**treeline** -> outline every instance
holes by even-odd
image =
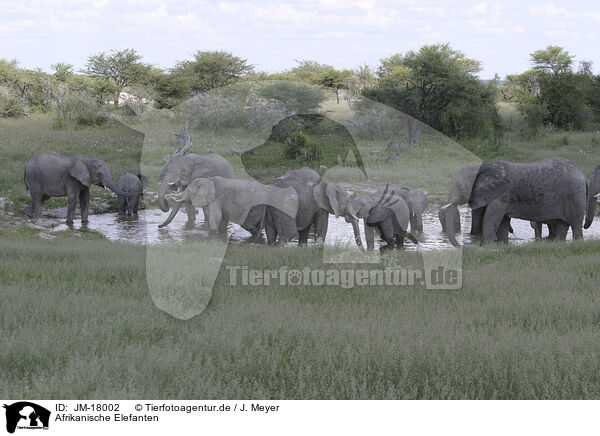
[[[71,64],[59,63],[52,65],[52,73],[20,68],[16,61],[0,60],[0,115],[4,117],[28,116],[30,112],[55,110],[60,119],[73,120],[80,124],[101,124],[114,104],[127,99],[167,109],[176,106],[191,96],[245,80],[280,80],[284,82],[263,89],[263,98],[284,100],[290,104],[289,110],[299,112],[317,107],[325,99],[323,92],[334,92],[338,102],[360,111],[362,96],[391,106],[454,138],[478,137],[492,139],[498,147],[510,127],[499,112],[499,103],[509,102],[520,111],[525,122],[523,134],[532,134],[541,129],[595,129],[600,120],[600,76],[593,74],[591,62],[581,61],[576,70],[573,56],[561,47],[550,46],[530,54],[532,68],[524,73],[487,81],[480,80],[477,75],[481,70],[480,62],[445,44],[435,44],[382,59],[376,69],[363,65],[353,69],[338,70],[328,65],[308,60],[300,61],[291,69],[273,74],[259,72],[246,60],[224,51],[199,51],[189,59],[177,62],[172,69],[163,70],[143,62],[141,56],[133,49],[98,53],[88,58],[85,68],[77,72]],[[305,83],[312,86],[299,86],[291,81]]]

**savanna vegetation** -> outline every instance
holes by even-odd
[[[209,306],[198,316],[184,322],[156,309],[149,291],[146,247],[109,242],[96,233],[78,230],[54,233],[55,239],[42,240],[36,230],[0,223],[0,392],[6,398],[339,398],[490,398],[515,399],[598,398],[600,394],[600,297],[597,291],[600,242],[533,243],[522,246],[463,248],[463,289],[456,291],[428,291],[421,287],[232,287],[224,266],[219,273]],[[52,74],[21,69],[15,61],[0,61],[0,194],[15,203],[0,220],[22,219],[21,207],[29,198],[23,182],[23,166],[32,155],[45,150],[96,156],[109,163],[113,177],[145,167],[155,193],[164,156],[174,151],[183,101],[202,92],[190,130],[193,153],[218,152],[231,161],[236,177],[244,175],[239,153],[264,143],[274,123],[291,114],[306,111],[320,112],[350,129],[371,175],[369,184],[410,184],[427,190],[434,204],[445,200],[449,179],[431,175],[443,157],[455,161],[457,169],[475,156],[487,161],[498,159],[525,162],[558,155],[578,163],[588,175],[599,163],[597,77],[587,61],[576,68],[571,54],[554,46],[531,54],[532,71],[487,82],[478,79],[479,63],[447,45],[434,45],[384,59],[374,71],[367,66],[341,71],[314,61],[302,61],[290,70],[275,74],[261,73],[247,61],[225,52],[199,52],[165,72],[145,63],[134,49],[93,55],[82,72],[65,63],[54,64]],[[273,248],[241,245],[230,248],[228,262],[253,268],[304,267],[320,262],[310,247]],[[360,268],[399,265],[423,269],[423,258],[417,253],[402,252],[384,256],[383,263]],[[366,184],[352,161],[332,170],[331,179],[361,187]],[[297,159],[306,151],[313,157],[321,152],[310,135],[296,134],[289,159]],[[163,268],[182,268],[180,287],[193,288],[196,265],[169,265]],[[379,101],[412,116],[382,115]],[[110,193],[92,187],[92,200],[113,201]],[[44,205],[48,208],[63,206],[66,200],[57,197]],[[115,105],[119,95],[130,104]],[[250,101],[251,112],[237,103]],[[350,268],[332,263],[328,268]]]

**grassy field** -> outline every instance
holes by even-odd
[[[597,291],[600,242],[557,244],[544,243],[494,249],[468,248],[464,255],[464,287],[459,291],[427,291],[420,287],[364,287],[355,289],[274,286],[263,288],[229,287],[229,272],[222,270],[208,308],[199,316],[183,322],[157,310],[151,301],[146,285],[144,248],[106,242],[93,235],[64,234],[52,241],[42,241],[29,232],[1,233],[0,280],[2,295],[0,310],[0,394],[10,398],[371,398],[600,398],[600,296]],[[309,256],[304,248],[261,250],[240,246],[230,253],[230,262],[257,267],[268,265],[306,266]],[[390,262],[418,266],[420,256],[402,252]]]
[[[146,248],[109,242],[94,233],[75,231],[62,233],[49,242],[38,237],[34,229],[0,229],[0,383],[0,396],[10,398],[509,398],[600,398],[600,294],[596,291],[600,272],[600,240],[561,244],[539,243],[516,247],[465,247],[463,289],[456,291],[427,291],[421,287],[269,287],[265,288],[229,287],[228,272],[222,268],[209,305],[202,314],[184,322],[156,309],[146,280],[161,271],[147,271]],[[29,200],[23,181],[23,166],[33,154],[47,150],[94,156],[107,160],[115,180],[124,171],[136,172],[141,165],[151,178],[150,190],[155,192],[163,156],[173,151],[177,126],[168,121],[131,126],[73,127],[55,128],[52,116],[36,114],[30,119],[0,120],[0,196],[14,200],[17,217],[22,204]],[[351,162],[328,173],[332,179],[362,188],[387,182],[404,183],[428,190],[434,202],[442,201],[447,194],[448,174],[432,175],[433,170],[449,160],[456,167],[473,156],[453,142],[426,135],[418,147],[401,152],[393,161],[385,158],[386,141],[356,139],[372,178],[366,184]],[[599,163],[600,136],[592,132],[546,132],[529,141],[512,132],[498,151],[485,142],[467,141],[466,148],[485,160],[502,159],[525,162],[548,156],[563,156],[576,162],[589,174]],[[282,265],[302,267],[320,262],[313,248],[278,248],[235,246],[228,253],[228,263],[260,268]],[[230,146],[244,151],[264,143],[265,133],[249,136],[233,129],[225,135],[193,130],[194,152],[218,151],[231,161],[237,177],[244,175],[239,154],[231,153]],[[385,262],[422,269],[423,259],[418,253],[397,253]],[[176,288],[194,288],[193,270],[202,267],[190,262]],[[92,198],[107,200],[110,194],[93,187]],[[326,109],[339,119],[338,106],[328,101]],[[48,201],[48,208],[65,205],[64,198]]]

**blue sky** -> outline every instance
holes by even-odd
[[[600,3],[592,1],[549,2],[505,0],[501,2],[484,1],[374,0],[298,0],[290,2],[131,0],[80,0],[34,1],[0,0],[0,58],[16,59],[26,68],[40,67],[48,71],[51,64],[65,61],[81,68],[90,54],[112,49],[135,48],[147,62],[166,68],[200,50],[224,49],[245,58],[259,70],[273,72],[287,69],[295,65],[294,59],[311,59],[341,68],[367,64],[375,67],[382,57],[416,48],[428,43],[449,42],[453,47],[482,62],[482,78],[521,72],[529,67],[529,53],[550,44],[563,46],[579,59],[593,60],[596,72],[600,71]]]

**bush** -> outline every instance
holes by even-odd
[[[278,81],[265,85],[259,91],[260,96],[268,100],[276,101],[284,107],[288,112],[295,113],[299,113],[308,112],[317,108],[325,99],[323,93],[317,88],[306,84],[288,81]]]
[[[25,106],[22,100],[16,95],[12,89],[5,87],[0,87],[0,115],[3,117],[15,117],[22,116],[25,111]]]
[[[74,121],[79,125],[86,126],[101,125],[107,122],[107,117],[94,97],[84,91],[66,90],[57,103],[59,116],[64,119]]]

